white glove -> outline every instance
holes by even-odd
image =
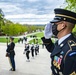
[[[52,34],[52,25],[53,24],[49,23],[45,26],[44,35],[44,37],[47,39],[51,38]]]

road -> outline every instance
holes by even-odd
[[[43,50],[41,45],[40,47],[40,51],[38,55],[36,56],[35,56],[34,60],[31,56],[31,52],[30,55],[30,62],[26,62],[26,57],[24,53],[23,55],[24,48],[24,44],[19,43],[21,44],[16,43],[15,51],[16,53],[15,59],[16,65],[16,71],[14,72],[9,71],[10,67],[9,60],[8,62],[8,57],[5,57],[6,49],[6,47],[7,49],[6,44],[2,43],[4,44],[0,43],[0,75],[50,75],[51,74],[50,65],[50,54],[51,53],[47,52],[48,51],[44,48]]]

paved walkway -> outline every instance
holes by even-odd
[[[6,44],[4,44],[0,43],[0,75],[50,75],[51,74],[50,65],[50,56],[49,51],[48,53],[46,49],[42,49],[42,46],[40,46],[40,52],[38,56],[35,56],[34,60],[31,56],[31,52],[30,55],[30,62],[26,62],[26,57],[24,53],[23,55],[24,48],[24,44],[20,44],[22,43],[18,44],[17,42],[15,49],[16,54],[15,58],[16,64],[16,71],[15,72],[11,72],[9,71],[10,67],[9,62],[7,57],[5,57],[6,49]]]

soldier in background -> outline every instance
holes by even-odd
[[[6,57],[8,57],[10,62],[11,67],[10,71],[15,71],[16,70],[15,65],[15,59],[14,61],[15,54],[14,47],[15,49],[15,45],[14,41],[13,43],[14,39],[13,37],[10,37],[10,43],[7,47],[6,52]]]
[[[37,43],[35,46],[35,55],[38,55],[39,51],[39,45]]]
[[[27,60],[25,61],[30,62],[29,57],[30,59],[29,55],[30,53],[29,46],[30,48],[29,43],[28,43],[26,44],[25,45],[24,53],[22,54],[26,54],[26,56]]]
[[[37,52],[39,55],[39,44],[37,44]]]
[[[32,44],[31,47],[31,54],[34,59],[34,44]]]
[[[23,39],[26,43],[27,41],[27,37],[23,37]]]

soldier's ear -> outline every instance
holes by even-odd
[[[62,28],[68,27],[67,26],[67,25],[65,21],[64,20],[62,24]]]

